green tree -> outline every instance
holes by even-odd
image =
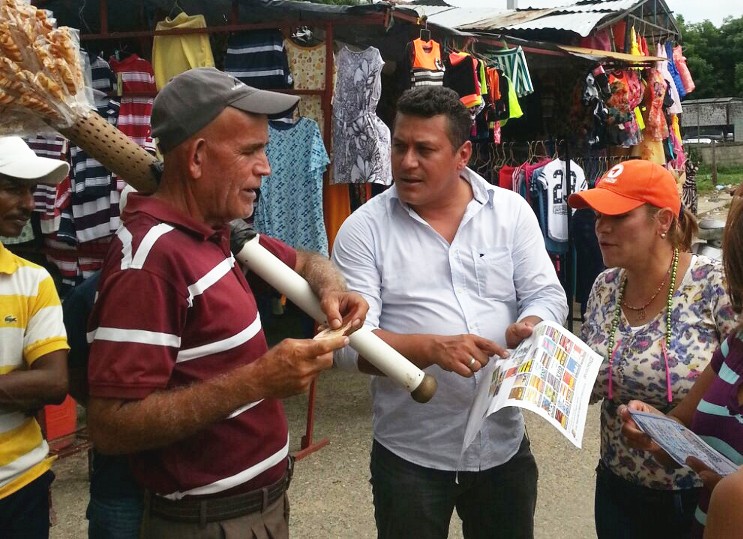
[[[721,29],[724,40],[724,55],[723,60],[727,65],[730,72],[730,96],[743,96],[743,17],[735,19],[731,18],[726,19]]]
[[[720,97],[743,97],[743,17],[735,19],[731,17],[727,18],[719,28],[708,20],[694,24],[687,24],[680,15],[677,20],[680,27],[687,64],[696,83],[696,89],[693,95],[693,99]]]

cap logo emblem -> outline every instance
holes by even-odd
[[[623,164],[617,164],[613,168],[609,170],[602,181],[608,183],[614,184],[622,173],[624,169]]]
[[[6,315],[4,319],[4,322],[8,324],[12,323],[17,322],[17,317],[14,316],[9,314],[10,315]]]
[[[230,91],[233,91],[239,89],[245,86],[246,86],[243,82],[238,79],[233,77],[234,84]]]

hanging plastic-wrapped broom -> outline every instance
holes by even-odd
[[[55,28],[55,21],[47,16],[45,10],[38,9],[24,0],[0,0],[0,134],[31,135],[50,131],[50,127],[60,132],[138,190],[146,192],[152,191],[156,185],[153,167],[157,160],[97,114],[87,96],[81,63],[78,31],[67,27]]]

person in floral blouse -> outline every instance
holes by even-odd
[[[593,400],[601,400],[601,450],[596,479],[595,508],[596,531],[599,538],[687,537],[690,532],[701,484],[692,470],[663,467],[649,452],[633,449],[622,435],[618,406],[632,399],[640,399],[666,412],[684,397],[705,368],[715,350],[735,325],[735,316],[726,290],[721,263],[688,252],[696,224],[693,216],[682,207],[675,179],[666,169],[650,161],[632,160],[616,165],[603,176],[594,189],[571,195],[569,205],[574,208],[592,208],[596,213],[596,232],[606,270],[597,277],[589,297],[581,338],[605,358],[594,387]]]
[[[727,218],[723,246],[723,262],[727,285],[733,307],[738,316],[737,326],[714,353],[710,362],[684,399],[668,413],[669,417],[688,427],[707,443],[737,465],[743,464],[743,359],[743,320],[739,317],[743,310],[743,205],[739,188]],[[719,475],[697,459],[689,458],[687,464],[697,472],[704,485],[695,514],[695,521],[692,528],[692,538],[724,539],[740,537],[743,518],[740,508],[743,497],[743,468],[721,480]],[[631,446],[648,451],[660,462],[677,466],[661,448],[639,429],[631,417],[628,408],[653,413],[662,413],[646,402],[634,400],[618,410],[623,421],[622,431]]]

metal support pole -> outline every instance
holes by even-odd
[[[565,272],[567,284],[568,298],[568,310],[567,329],[572,332],[573,330],[573,307],[575,299],[575,273],[576,269],[573,260],[574,241],[573,236],[572,210],[567,204],[567,198],[572,194],[571,159],[569,143],[566,139],[564,142],[565,146],[563,154],[565,161],[565,197],[564,202],[567,209],[566,219],[567,217],[568,245],[567,253],[565,257]]]

